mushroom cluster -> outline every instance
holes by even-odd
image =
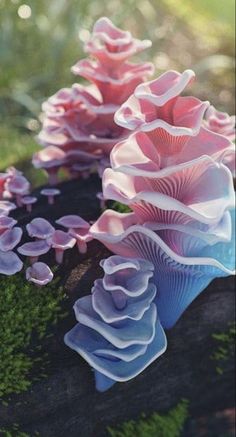
[[[89,40],[85,47],[85,51],[89,53],[92,57],[80,61],[72,67],[72,72],[90,81],[93,85],[83,86],[76,83],[69,88],[65,88],[60,90],[46,101],[42,106],[44,117],[42,129],[38,136],[38,141],[45,148],[35,154],[32,162],[35,167],[44,169],[48,173],[50,185],[56,184],[58,171],[61,167],[67,169],[72,177],[78,176],[87,177],[101,162],[100,173],[102,168],[109,165],[109,155],[112,148],[120,139],[126,136],[126,130],[114,122],[114,114],[122,103],[130,96],[137,85],[147,79],[149,75],[153,74],[153,66],[150,62],[137,64],[127,61],[131,56],[151,46],[151,41],[145,40],[143,41],[133,38],[130,32],[119,29],[107,18],[102,17],[96,22]]]
[[[111,153],[111,161],[112,169],[106,169],[103,176],[103,193],[105,198],[118,201],[129,206],[133,213],[123,214],[107,209],[90,230],[91,234],[106,245],[112,252],[121,256],[142,257],[152,262],[155,267],[154,278],[158,291],[156,302],[160,319],[164,328],[169,328],[173,326],[187,307],[210,282],[213,278],[231,275],[235,273],[235,200],[232,174],[225,164],[235,158],[234,146],[226,136],[213,132],[206,128],[203,118],[209,104],[192,97],[183,97],[179,95],[194,76],[193,71],[187,70],[182,74],[172,71],[166,73],[154,81],[139,85],[132,96],[120,107],[115,116],[116,122],[126,128],[135,131],[129,137],[115,146]]]
[[[118,256],[112,256],[100,263],[104,270],[104,277],[95,281],[91,294],[77,300],[74,306],[75,315],[78,322],[76,326],[65,335],[65,343],[83,357],[94,369],[96,388],[100,391],[104,391],[111,387],[116,381],[123,382],[134,378],[156,359],[165,352],[167,344],[166,337],[158,317],[156,304],[153,302],[156,294],[156,286],[150,282],[153,275],[154,267],[152,263],[143,259],[131,259]]]
[[[86,253],[87,249],[87,242],[93,239],[90,233],[90,225],[79,216],[73,215],[69,216],[65,216],[55,222],[69,229],[67,233],[59,229],[55,229],[46,219],[40,217],[33,219],[30,223],[26,225],[26,229],[29,236],[35,240],[33,241],[25,243],[17,249],[21,255],[28,257],[31,265],[33,265],[38,262],[39,257],[48,253],[53,248],[55,252],[55,259],[58,264],[62,264],[65,251],[73,248],[77,242],[78,249],[80,253]],[[35,271],[37,272],[42,268],[41,263],[40,264]],[[44,272],[46,271],[45,265],[43,266]]]

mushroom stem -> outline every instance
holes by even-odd
[[[83,241],[77,241],[77,245],[79,253],[84,254],[87,252],[87,243]]]
[[[89,178],[90,174],[90,172],[88,171],[82,171],[81,174],[81,176],[83,180],[87,180]]]
[[[30,256],[29,259],[31,265],[32,265],[38,261],[38,256]]]
[[[55,257],[56,261],[58,264],[62,264],[63,262],[64,252],[65,251],[57,248],[55,250]]]
[[[48,203],[49,205],[53,205],[54,203],[54,196],[53,195],[49,195],[48,198]]]
[[[58,184],[58,169],[47,169],[48,177],[48,179],[49,185],[53,186]]]
[[[26,207],[26,211],[28,212],[32,212],[32,204],[27,204]]]
[[[16,203],[18,207],[22,207],[23,205],[22,200],[22,196],[20,194],[16,194]]]

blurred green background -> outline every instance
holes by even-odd
[[[192,89],[192,94],[211,101],[217,107],[230,113],[234,111],[234,0],[126,0],[122,2],[118,0],[27,0],[0,0],[0,119],[0,171],[9,165],[15,165],[26,170],[28,176],[32,176],[32,170],[29,164],[30,154],[39,148],[34,138],[40,126],[39,119],[41,102],[62,87],[70,85],[79,78],[72,75],[69,68],[80,58],[86,57],[83,51],[83,43],[87,38],[95,20],[104,15],[109,17],[117,25],[132,32],[137,38],[150,38],[153,43],[152,48],[137,56],[136,60],[153,60],[157,75],[170,68],[182,71],[187,68],[195,70],[198,79]],[[39,173],[37,178],[34,174],[34,182],[41,182],[41,177]]]

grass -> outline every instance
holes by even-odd
[[[216,347],[214,352],[211,356],[211,359],[215,361],[217,364],[216,368],[216,372],[221,375],[224,373],[224,365],[230,357],[234,356],[235,352],[236,329],[236,325],[235,323],[231,323],[226,331],[217,333],[214,333],[212,336],[216,343]]]
[[[58,320],[64,316],[61,306],[64,295],[58,284],[58,279],[44,287],[40,288],[26,281],[23,273],[9,277],[1,276],[0,283],[0,343],[1,347],[0,352],[0,398],[15,393],[19,393],[28,389],[32,382],[30,376],[30,372],[37,363],[38,374],[37,377],[44,376],[42,374],[46,359],[45,355],[40,354],[42,340],[47,335],[49,326],[56,324]],[[30,349],[33,337],[39,340],[34,347],[34,354]],[[34,355],[37,350],[37,357]]]
[[[181,400],[176,406],[164,415],[158,414],[160,413],[155,413],[149,417],[146,417],[144,414],[138,421],[130,421],[126,422],[117,429],[108,428],[108,433],[110,437],[176,437],[180,437],[182,431],[185,423],[188,417],[188,400]]]

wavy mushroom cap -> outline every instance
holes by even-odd
[[[55,167],[59,167],[66,163],[66,155],[64,151],[59,148],[55,146],[48,146],[48,147],[40,151],[35,153],[33,156],[32,162],[35,168],[39,168],[48,169]]]
[[[45,285],[52,281],[53,277],[53,274],[51,270],[48,265],[42,262],[37,262],[32,265],[32,266],[27,268],[26,273],[26,279],[29,281],[41,286]]]
[[[60,230],[56,230],[52,236],[50,240],[50,243],[52,247],[56,249],[65,250],[73,248],[76,243],[76,239],[69,234]]]
[[[13,252],[11,251],[5,252],[1,252],[0,250],[0,274],[10,276],[15,274],[22,270],[23,266],[23,264],[19,257]]]
[[[44,240],[37,240],[39,241],[29,242],[24,244],[17,249],[20,254],[26,256],[34,258],[47,253],[50,249],[50,244],[48,244],[48,242]]]
[[[14,227],[14,228],[6,230],[1,236],[0,234],[0,251],[5,252],[13,250],[17,245],[20,241],[22,237],[23,232],[21,228],[17,227]]]
[[[40,239],[46,239],[51,237],[55,231],[55,229],[46,219],[42,218],[35,218],[28,224],[26,226],[27,231],[30,237],[32,237]]]
[[[11,211],[17,208],[15,204],[15,203],[9,201],[3,200],[1,201],[0,202],[0,218],[2,215],[6,215],[5,216],[9,214],[10,212]]]
[[[65,343],[71,348],[80,354],[95,370],[96,387],[100,391],[104,391],[111,387],[116,381],[126,381],[136,376],[141,372],[165,351],[167,344],[166,338],[157,316],[156,306],[154,300],[156,293],[156,286],[148,281],[152,277],[154,267],[150,262],[140,259],[134,259],[112,256],[106,260],[103,260],[101,264],[105,270],[105,278],[96,280],[91,295],[78,299],[74,306],[75,316],[79,323],[65,335]],[[124,283],[129,284],[129,289],[124,287]]]
[[[13,194],[18,194],[23,196],[24,195],[28,193],[30,189],[30,185],[28,181],[24,176],[16,174],[13,178],[8,181],[6,185],[9,192]]]
[[[56,219],[56,223],[66,228],[71,229],[88,229],[90,228],[90,224],[81,217],[78,215],[66,215],[57,220]]]

